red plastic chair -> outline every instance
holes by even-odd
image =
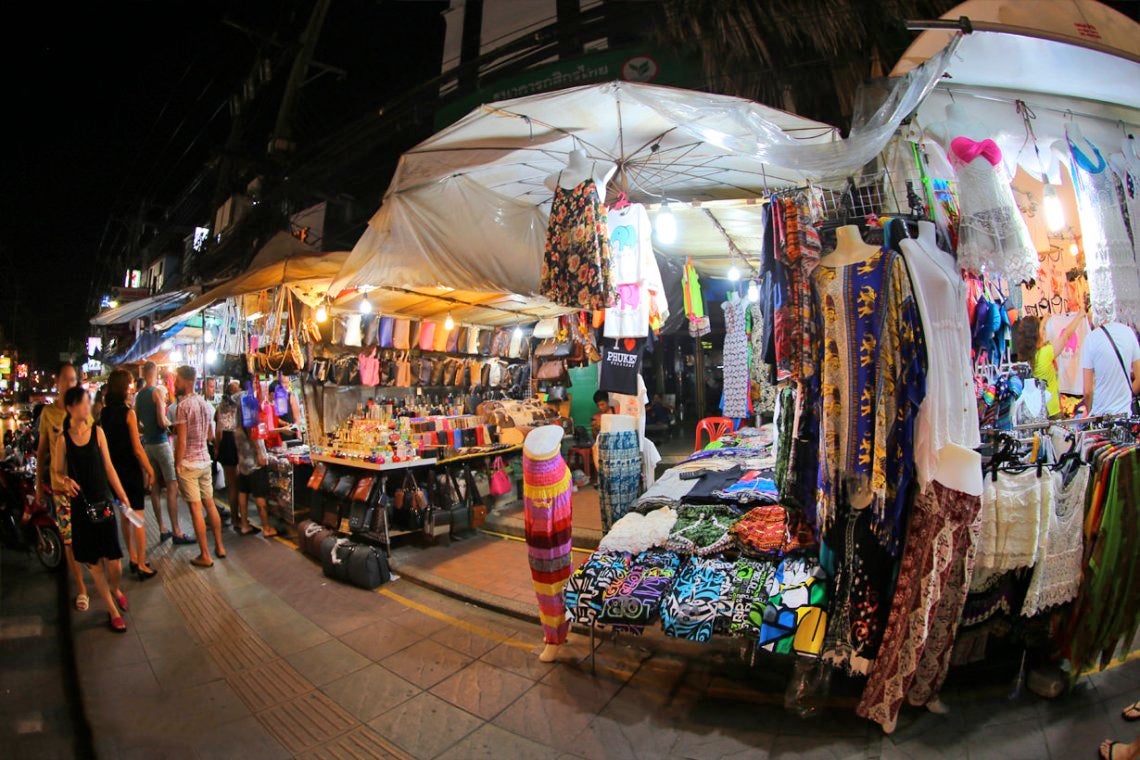
[[[708,417],[699,421],[696,430],[696,435],[694,453],[702,450],[701,438],[702,432],[707,433],[710,443],[717,440],[721,437],[735,428],[735,424],[732,419],[724,417]]]

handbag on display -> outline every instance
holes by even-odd
[[[492,473],[490,479],[490,487],[489,491],[490,495],[497,498],[510,493],[512,489],[512,485],[509,476],[506,471],[502,457],[496,457],[492,465]]]
[[[443,384],[444,371],[446,367],[446,361],[438,359],[436,360],[428,360],[432,362],[430,381],[430,386],[439,386]]]
[[[461,327],[456,326],[448,332],[445,348],[444,350],[449,353],[456,353],[458,349],[460,333]]]
[[[454,348],[448,349],[456,353],[463,354],[468,353],[468,343],[469,327],[465,325],[458,325],[454,332]]]
[[[339,499],[348,499],[353,492],[357,481],[356,476],[349,474],[340,476],[333,490],[333,494]]]
[[[324,475],[319,487],[319,490],[324,493],[329,494],[333,493],[339,480],[339,476],[337,472],[331,468],[326,468]]]
[[[534,379],[540,381],[560,381],[568,374],[564,360],[549,360],[541,363]]]
[[[410,320],[410,335],[409,348],[414,348],[419,346],[420,344],[423,322],[418,320]]]
[[[417,378],[417,384],[423,386],[427,386],[431,384],[432,368],[432,360],[425,358],[421,358],[417,361],[419,362]]]
[[[310,375],[315,382],[323,384],[328,380],[330,363],[327,358],[318,358],[313,360],[310,366]]]
[[[422,351],[433,351],[435,343],[435,334],[438,326],[435,322],[425,321],[421,323],[419,346]]]
[[[310,520],[305,520],[298,524],[297,528],[301,551],[311,557],[320,559],[320,549],[323,541],[333,535],[332,531]]]
[[[483,330],[477,327],[470,327],[467,338],[467,345],[464,353],[474,356],[480,354],[480,337]]]
[[[555,317],[542,319],[537,323],[533,331],[532,336],[537,339],[545,339],[554,338],[557,334],[559,327],[559,319]]]
[[[381,317],[379,323],[377,341],[378,345],[382,348],[393,348],[394,328],[395,319],[391,317]]]
[[[370,504],[362,502],[355,502],[350,506],[349,527],[350,532],[357,533],[370,532],[373,528],[373,523],[374,509]]]
[[[379,338],[379,318],[374,316],[366,316],[362,322],[363,346],[373,346],[378,344]]]
[[[495,331],[491,329],[480,328],[479,332],[478,351],[478,355],[485,357],[492,355],[492,347]]]
[[[410,330],[411,324],[409,320],[405,319],[395,319],[392,334],[392,347],[399,350],[407,350],[411,348],[410,339]]]
[[[314,467],[311,475],[307,483],[307,487],[312,490],[316,490],[320,488],[323,481],[326,476],[328,468],[325,463],[319,462]]]
[[[367,476],[359,478],[352,492],[352,500],[356,502],[370,502],[375,481],[375,476]]]
[[[442,352],[446,351],[451,331],[447,328],[445,323],[440,323],[436,325],[433,346],[433,350],[437,352]]]
[[[395,385],[398,387],[407,388],[412,386],[412,365],[406,353],[402,357],[396,360],[397,369]]]

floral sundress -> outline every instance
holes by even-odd
[[[588,179],[569,190],[556,186],[546,238],[540,288],[540,294],[559,305],[584,310],[602,310],[614,303],[610,273],[610,255],[606,213],[593,179]]]

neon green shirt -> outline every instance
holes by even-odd
[[[1046,388],[1050,395],[1046,405],[1049,417],[1060,414],[1061,410],[1059,399],[1059,388],[1058,375],[1055,362],[1055,353],[1052,344],[1047,343],[1038,349],[1033,364],[1033,377],[1042,381],[1046,384]]]

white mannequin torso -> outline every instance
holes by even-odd
[[[633,417],[621,414],[602,414],[600,422],[600,431],[604,433],[612,433],[634,431],[637,427],[637,420]]]
[[[532,430],[527,436],[524,442],[524,453],[528,456],[535,459],[547,459],[559,449],[564,435],[563,429],[556,425],[547,425]]]
[[[948,152],[953,139],[960,136],[964,136],[977,141],[987,139],[990,135],[989,129],[984,124],[973,119],[965,108],[955,103],[950,103],[945,110],[946,120],[929,125],[924,132],[937,142]]]
[[[865,243],[857,225],[847,225],[836,230],[836,248],[821,260],[819,265],[831,267],[840,267],[866,260],[879,251],[876,246]]]
[[[612,161],[591,161],[584,150],[577,149],[570,152],[566,168],[557,173],[548,176],[543,183],[552,193],[559,187],[568,190],[572,189],[588,179],[593,179],[599,195],[599,200],[605,202],[605,190],[610,179],[616,171],[617,167]]]

